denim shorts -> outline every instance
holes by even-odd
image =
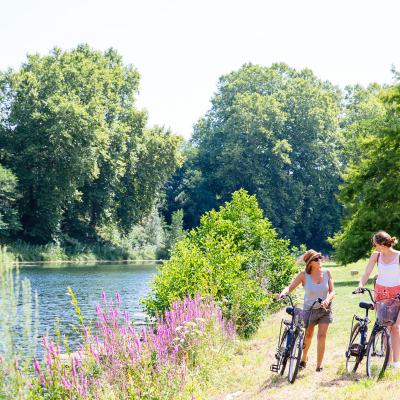
[[[305,327],[312,325],[325,324],[329,324],[333,322],[333,314],[331,308],[327,309],[327,310],[323,308],[319,308],[317,309],[313,309],[309,311],[305,312],[304,319],[304,323]]]

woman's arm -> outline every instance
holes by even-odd
[[[290,293],[295,289],[302,283],[304,283],[304,272],[299,272],[297,275],[290,284],[290,285],[283,289],[280,295],[279,294],[279,298],[281,298],[288,293]]]
[[[379,253],[378,252],[374,252],[370,257],[370,258],[366,267],[364,273],[359,282],[359,288],[363,288],[368,281],[368,280],[377,261]]]
[[[332,300],[335,295],[334,286],[332,276],[330,271],[328,270],[327,269],[328,277],[328,294],[326,298],[321,302],[321,306],[324,308],[328,308],[328,307]]]

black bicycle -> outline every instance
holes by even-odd
[[[391,299],[387,301],[377,302],[374,301],[371,290],[367,288],[362,288],[351,292],[354,294],[368,292],[372,302],[360,301],[359,307],[365,309],[365,317],[354,315],[353,317],[349,343],[346,353],[346,368],[348,372],[355,372],[366,355],[366,372],[368,377],[377,377],[379,380],[383,375],[388,364],[391,345],[390,335],[386,326],[392,325],[396,321],[398,312],[398,304],[399,294],[395,299]],[[367,340],[368,326],[370,322],[368,315],[369,311],[374,309],[376,307],[377,315],[369,340]]]
[[[308,312],[311,312],[314,306],[317,302],[322,303],[322,298],[315,301],[310,309],[305,312],[300,308],[294,306],[292,297],[288,294],[282,297],[282,299],[287,298],[289,299],[291,306],[286,308],[286,312],[291,316],[291,320],[282,319],[278,341],[278,345],[275,357],[277,362],[270,367],[271,371],[279,373],[283,376],[287,364],[289,360],[288,381],[293,384],[297,376],[303,348],[304,336],[304,319]]]

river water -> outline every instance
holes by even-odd
[[[68,291],[68,287],[72,288],[78,300],[81,310],[87,324],[91,319],[94,323],[96,306],[101,300],[101,293],[103,289],[109,299],[115,296],[116,292],[119,292],[122,300],[121,310],[128,310],[131,317],[138,329],[146,323],[146,316],[139,300],[148,293],[151,276],[155,273],[157,268],[156,264],[107,264],[92,265],[48,265],[26,266],[20,267],[21,279],[25,277],[29,278],[33,291],[37,290],[39,298],[39,336],[47,335],[54,338],[54,328],[58,318],[60,322],[60,330],[62,334],[68,336],[68,342],[72,349],[76,349],[79,339],[73,326],[77,321]],[[41,354],[40,343],[38,349]]]

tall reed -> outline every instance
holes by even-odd
[[[6,399],[25,399],[29,394],[29,387],[28,382],[32,364],[32,360],[35,355],[37,342],[39,318],[38,295],[36,291],[33,300],[30,281],[26,278],[21,281],[18,267],[4,248],[0,248],[0,392]]]

